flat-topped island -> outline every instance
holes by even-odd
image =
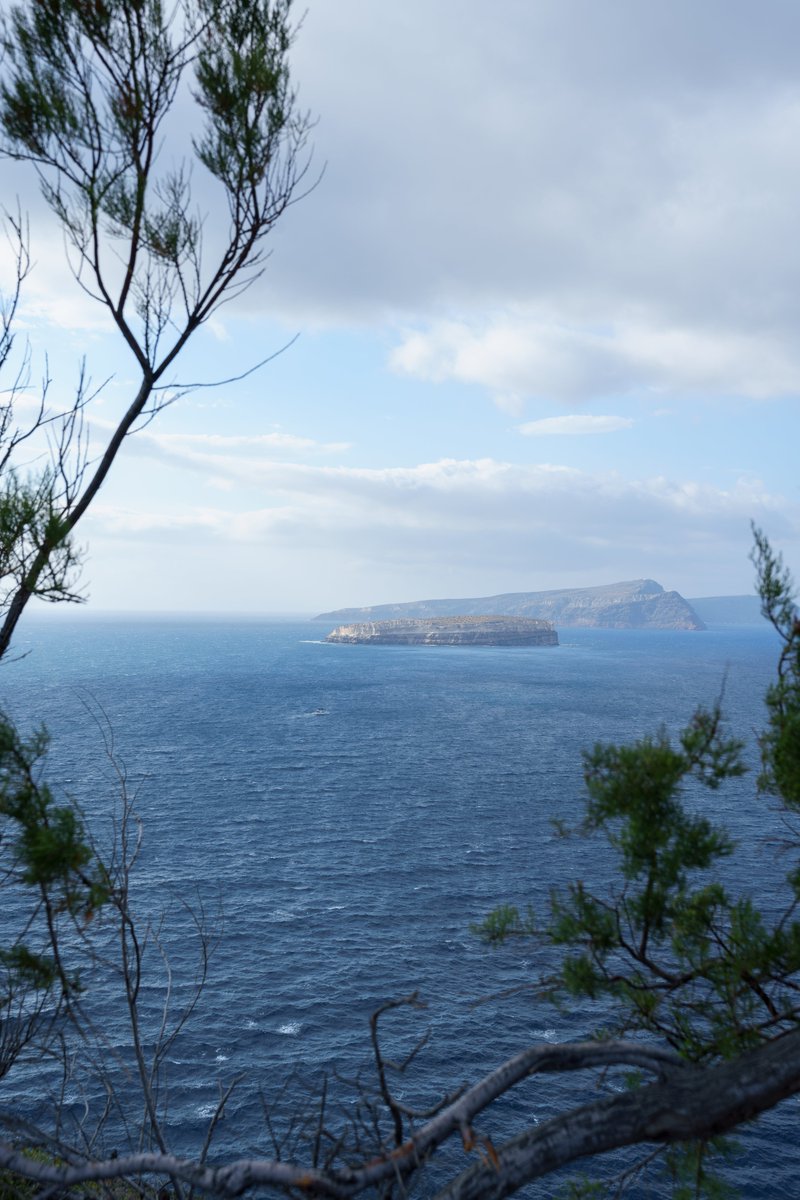
[[[552,623],[543,619],[525,618],[497,615],[470,615],[420,619],[400,619],[384,621],[368,621],[340,625],[326,637],[325,642],[357,644],[405,645],[547,646],[558,646],[558,636]]]

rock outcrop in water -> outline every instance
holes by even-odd
[[[551,623],[545,620],[495,615],[461,615],[428,619],[403,619],[384,621],[363,622],[341,625],[332,631],[325,640],[329,642],[359,644],[407,645],[463,645],[512,647],[527,646],[558,646],[558,636]]]
[[[702,630],[706,626],[691,606],[677,591],[666,592],[656,581],[645,579],[596,587],[538,592],[512,593],[489,597],[468,599],[441,599],[382,605],[366,608],[349,608],[321,614],[317,619],[332,622],[364,622],[400,619],[436,619],[455,616],[501,615],[548,620],[558,626],[690,630]]]

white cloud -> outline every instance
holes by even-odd
[[[235,484],[260,483],[272,469],[274,465],[287,455],[314,457],[345,453],[351,446],[345,442],[324,442],[279,431],[263,434],[229,435],[161,432],[149,426],[128,437],[125,449],[126,458],[150,458],[174,467],[180,467],[204,475],[209,486],[228,491]],[[96,420],[92,423],[99,428],[112,429],[110,422]],[[92,452],[97,453],[100,447],[92,444]]]
[[[516,297],[571,287],[578,278],[619,296],[622,282],[641,290],[719,291],[742,260],[778,256],[775,223],[790,218],[798,115],[795,67],[785,49],[800,23],[794,7],[780,3],[767,24],[719,0],[709,0],[701,19],[690,0],[677,0],[666,12],[626,2],[613,22],[601,8],[556,0],[539,4],[512,3],[501,22],[475,0],[444,0],[435,7],[411,0],[396,17],[343,0],[333,13],[320,6],[310,11],[294,54],[304,97],[322,117],[314,138],[329,167],[321,188],[294,212],[274,268],[281,284],[301,261],[292,292],[326,294],[337,279],[340,299],[374,298],[395,308],[415,307],[437,297],[451,304],[512,290]],[[681,278],[692,253],[702,256],[690,280]],[[411,64],[415,87],[406,87]]]
[[[326,175],[310,196],[284,214],[269,241],[274,252],[263,278],[241,299],[238,310],[271,314],[292,327],[372,325],[411,320],[419,332],[404,339],[394,358],[398,367],[425,378],[460,378],[486,386],[511,410],[526,395],[575,399],[643,391],[741,395],[756,398],[800,390],[795,297],[800,293],[800,242],[795,236],[796,198],[800,192],[800,87],[790,51],[800,36],[800,8],[787,0],[774,0],[767,19],[727,0],[675,0],[667,6],[619,0],[610,19],[605,7],[572,0],[508,0],[502,18],[478,0],[408,0],[395,11],[351,0],[311,7],[292,54],[302,102],[321,117],[313,138]],[[34,234],[45,233],[27,295],[30,308],[70,327],[93,328],[103,320],[99,307],[81,297],[63,266],[60,242],[34,200]],[[222,223],[203,170],[192,181],[212,241]],[[181,135],[193,119],[186,104],[177,115]],[[457,319],[450,336],[444,317]]]
[[[749,519],[756,518],[791,552],[800,534],[800,512],[783,498],[771,494],[760,482],[743,478],[728,490],[665,477],[625,480],[612,473],[598,475],[552,464],[525,466],[487,459],[438,461],[407,468],[368,469],[272,463],[261,475],[263,503],[239,512],[213,506],[141,513],[101,506],[91,516],[90,538],[143,538],[178,545],[240,545],[245,558],[261,546],[265,573],[281,554],[301,555],[309,565],[322,553],[338,562],[342,604],[408,598],[430,586],[444,595],[458,585],[462,594],[598,583],[649,575],[688,594],[709,594],[748,587]]]
[[[554,399],[568,403],[634,393],[648,395],[662,403],[664,395],[742,396],[757,399],[800,391],[800,349],[774,338],[716,330],[655,327],[633,318],[604,328],[553,323],[534,313],[513,313],[471,323],[443,321],[405,335],[390,357],[396,371],[434,382],[450,380],[480,385],[499,397]]]
[[[319,189],[293,211],[277,233],[278,254],[250,302],[334,324],[412,320],[419,333],[404,340],[393,361],[417,377],[464,379],[488,388],[503,406],[517,412],[521,394],[573,401],[633,392],[740,395],[756,399],[800,390],[800,356],[796,335],[796,298],[800,291],[800,243],[795,235],[797,197],[800,192],[800,87],[788,48],[800,37],[800,8],[779,0],[762,21],[746,6],[710,0],[701,9],[689,0],[656,6],[622,0],[610,20],[605,7],[563,0],[508,4],[502,20],[475,0],[410,1],[396,14],[344,0],[331,9],[312,8],[295,51],[303,96],[322,117],[314,138],[329,169]],[[457,322],[455,353],[445,317]],[[521,323],[491,314],[523,312]]]
[[[610,433],[630,428],[634,425],[633,419],[610,415],[575,414],[556,417],[538,419],[518,426],[518,431],[526,436],[577,436]]]
[[[148,444],[179,453],[196,449],[212,452],[236,450],[299,453],[316,453],[329,454],[345,452],[351,445],[345,442],[324,443],[308,438],[282,432],[238,435],[147,432],[136,436]]]

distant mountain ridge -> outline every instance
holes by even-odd
[[[667,591],[654,580],[644,579],[595,587],[512,593],[476,598],[435,599],[337,610],[320,614],[316,619],[342,624],[355,622],[460,616],[501,615],[545,619],[558,626],[579,627],[703,630],[706,626],[690,604],[676,591]]]

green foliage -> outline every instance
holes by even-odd
[[[509,937],[514,936],[528,935],[534,932],[536,926],[533,912],[529,908],[524,921],[515,905],[501,905],[489,913],[481,923],[471,924],[470,931],[489,944],[499,944]]]
[[[25,1178],[10,1171],[2,1170],[0,1174],[0,1200],[34,1200],[41,1192],[41,1187],[37,1182]],[[53,1161],[52,1156],[37,1148],[20,1148],[25,1157],[36,1163],[45,1163],[49,1164]]]
[[[787,807],[793,810],[800,810],[800,621],[791,578],[783,564],[781,555],[773,552],[764,534],[754,527],[755,548],[752,556],[759,576],[762,612],[778,632],[782,642],[776,681],[768,690],[765,698],[769,716],[768,727],[761,739],[762,760],[761,787],[770,794],[778,796]]]
[[[88,460],[82,418],[92,399],[84,369],[71,406],[59,414],[48,409],[46,381],[33,417],[20,426],[14,403],[30,385],[30,356],[24,351],[0,409],[0,660],[8,652],[17,624],[30,598],[76,600],[73,579],[80,560],[73,540],[75,527],[94,502],[126,437],[173,399],[176,387],[162,383],[191,336],[214,311],[258,277],[264,257],[260,243],[292,198],[308,164],[299,162],[310,122],[296,111],[288,70],[290,0],[99,0],[10,0],[0,15],[0,155],[31,164],[64,236],[71,268],[80,286],[104,306],[138,366],[133,394],[99,453]],[[156,1110],[139,1034],[136,1001],[143,949],[135,937],[127,904],[128,837],[118,829],[107,873],[97,861],[77,805],[57,799],[42,776],[47,734],[24,736],[0,713],[0,878],[13,900],[0,947],[0,1077],[23,1047],[51,1032],[79,989],[73,955],[97,962],[84,927],[109,899],[123,924],[121,963],[149,1128],[157,1130]],[[0,368],[8,368],[21,287],[30,267],[26,226],[22,218],[5,220],[17,270],[10,294],[0,294]],[[198,210],[190,186],[192,172],[209,173],[226,218],[214,220],[214,249],[203,255],[204,212]],[[179,156],[163,163],[164,148],[178,145]],[[149,1071],[156,1076],[162,1066],[154,1053]]]
[[[620,887],[609,895],[598,895],[581,879],[551,895],[549,919],[538,935],[566,950],[557,976],[546,981],[556,996],[611,1000],[618,1032],[637,1030],[659,1035],[688,1059],[700,1062],[733,1055],[795,1023],[800,1007],[796,975],[800,967],[800,923],[793,916],[800,873],[790,874],[786,911],[768,921],[750,896],[732,897],[714,876],[715,867],[734,850],[728,831],[697,812],[697,786],[713,790],[743,773],[742,744],[725,733],[719,705],[698,711],[675,740],[663,732],[628,746],[598,745],[583,757],[588,798],[582,833],[605,838],[618,857]],[[800,642],[788,578],[764,540],[758,543],[760,586],[765,607],[785,639],[778,680],[768,696],[771,726],[762,743],[764,770],[781,798],[791,756],[799,751],[791,736],[800,717],[798,650]],[[488,916],[477,932],[492,942],[525,931],[517,911],[505,905]]]
[[[0,411],[0,660],[8,651],[18,622],[30,598],[77,599],[71,580],[80,561],[73,542],[74,529],[93,503],[128,435],[176,397],[172,366],[197,328],[259,275],[264,258],[261,242],[292,199],[308,165],[302,161],[309,120],[297,112],[288,67],[290,0],[86,0],[10,0],[0,15],[0,155],[31,164],[64,236],[71,268],[81,288],[102,303],[137,364],[133,395],[100,451],[89,460],[83,434],[83,413],[92,400],[84,370],[70,408],[55,414],[48,409],[46,381],[35,415],[22,427],[13,406],[31,382],[27,349]],[[33,1040],[41,1053],[54,1048],[61,1014],[77,1015],[73,1000],[79,986],[72,955],[100,962],[84,927],[107,901],[121,932],[119,966],[145,1111],[142,1127],[163,1152],[167,1146],[159,1126],[157,1086],[167,1048],[193,1009],[207,968],[208,941],[200,919],[201,965],[194,996],[167,1035],[165,1010],[155,1049],[144,1050],[137,1007],[144,951],[157,937],[138,939],[128,904],[128,873],[139,847],[129,841],[130,810],[126,801],[106,869],[97,861],[77,805],[58,801],[42,776],[48,737],[43,731],[25,738],[0,712],[0,879],[13,898],[0,949],[0,1077]],[[0,369],[8,365],[20,289],[30,267],[26,224],[8,217],[17,283],[0,301]],[[192,171],[207,173],[228,220],[213,220],[213,250],[203,254],[204,212],[198,210],[190,186]],[[161,160],[165,147],[177,146],[195,161]],[[49,446],[26,454],[22,470],[19,446],[32,438]],[[26,464],[47,461],[33,473]],[[100,1184],[103,1195],[121,1191]]]
[[[603,838],[616,856],[618,885],[602,895],[581,879],[552,892],[548,918],[536,929],[537,938],[563,950],[559,969],[541,987],[557,1001],[605,999],[606,1034],[638,1033],[663,1040],[693,1063],[708,1063],[738,1056],[746,1049],[796,1026],[800,1017],[800,865],[788,871],[782,909],[776,880],[771,884],[768,913],[751,895],[732,896],[720,881],[717,869],[735,847],[727,830],[698,811],[703,790],[715,791],[743,773],[742,743],[726,734],[719,704],[710,710],[700,709],[676,739],[663,732],[628,746],[599,745],[584,755],[584,775],[588,794],[582,835]],[[754,558],[764,613],[783,641],[776,680],[767,693],[768,727],[760,741],[762,760],[760,786],[790,810],[800,809],[800,626],[789,574],[763,534],[756,530]],[[728,1193],[708,1165],[709,1156],[719,1157],[725,1146],[691,1143],[669,1149],[664,1160],[676,1200],[702,1196],[715,1199]],[[527,931],[516,909],[504,905],[490,914],[476,932],[492,943]],[[572,1195],[583,1195],[579,1180]]]
[[[140,417],[148,420],[175,396],[161,381],[196,330],[225,302],[246,288],[264,268],[262,241],[293,198],[309,164],[301,159],[311,121],[297,111],[287,63],[294,32],[290,22],[291,0],[181,0],[174,6],[155,0],[25,0],[7,5],[0,21],[0,155],[33,164],[44,196],[62,228],[73,272],[80,286],[104,306],[137,364],[139,376],[134,395],[99,455],[89,464],[82,439],[83,412],[90,400],[83,375],[71,409],[57,417],[47,411],[44,398],[28,430],[15,430],[12,401],[26,380],[24,368],[0,409],[0,584],[5,590],[0,639],[2,658],[29,598],[77,599],[68,581],[78,560],[70,536],[98,493],[124,441]],[[0,367],[7,361],[13,342],[12,325],[22,282],[30,266],[24,223],[9,218],[16,257],[16,287],[0,299]],[[192,170],[211,173],[228,220],[214,220],[214,252],[203,255],[206,214],[196,208],[191,187]],[[22,441],[48,427],[50,467],[31,482],[14,473],[15,451]],[[186,119],[194,99],[196,120],[205,122],[201,137],[187,136]],[[179,145],[182,153],[163,163],[164,146]],[[181,88],[180,126],[174,108]],[[193,70],[196,88],[186,86]]]
[[[605,1184],[598,1183],[584,1177],[580,1177],[567,1181],[558,1191],[555,1195],[555,1200],[594,1200],[607,1195],[607,1188]]]
[[[85,257],[90,240],[102,231],[129,242],[128,275],[124,296],[131,295],[145,326],[146,349],[153,352],[158,341],[152,306],[170,301],[170,286],[160,269],[166,264],[179,266],[196,248],[197,223],[187,214],[183,191],[173,171],[157,181],[152,175],[156,152],[155,138],[176,94],[187,59],[187,51],[170,36],[170,18],[158,0],[133,3],[108,0],[88,4],[67,0],[43,0],[10,8],[2,39],[8,67],[0,91],[0,124],[5,135],[7,154],[37,163],[43,192],[77,251]],[[109,294],[101,283],[100,296],[113,308]]]
[[[668,1147],[664,1154],[664,1170],[671,1184],[673,1200],[695,1200],[701,1196],[709,1200],[730,1200],[737,1195],[736,1190],[716,1173],[716,1169],[721,1162],[731,1157],[736,1148],[735,1144],[728,1139],[717,1139],[707,1142],[678,1143]]]
[[[291,0],[201,0],[165,7],[160,0],[39,0],[10,7],[0,41],[7,69],[0,85],[0,120],[7,155],[36,163],[44,196],[59,220],[78,260],[94,278],[96,294],[109,310],[152,385],[197,326],[228,296],[251,281],[261,257],[258,244],[290,201],[303,169],[296,161],[310,126],[307,116],[297,113],[286,57],[294,35],[290,23]],[[205,119],[204,133],[190,142],[197,160],[221,184],[229,215],[228,239],[215,266],[207,271],[202,254],[203,215],[194,210],[189,183],[192,169],[180,160],[158,167],[166,123],[188,67],[195,70],[193,97]],[[121,284],[108,276],[103,236],[120,242]]]
[[[197,155],[210,172],[224,183],[231,194],[258,187],[270,176],[278,143],[293,121],[294,96],[291,90],[286,57],[292,38],[289,23],[290,0],[269,4],[261,0],[203,0],[201,10],[215,28],[215,37],[204,40],[195,65],[196,98],[208,115],[204,137],[194,143]]]
[[[726,831],[692,810],[685,796],[691,782],[713,789],[742,773],[741,744],[724,734],[720,710],[700,710],[675,742],[664,733],[627,747],[597,746],[583,758],[588,797],[583,833],[604,836],[618,856],[621,889],[610,896],[597,896],[582,880],[552,894],[549,921],[544,932],[551,943],[568,948],[555,987],[570,997],[612,998],[619,1029],[656,1032],[687,1057],[698,1060],[734,1054],[758,1039],[761,1028],[791,1017],[796,1006],[788,978],[800,963],[796,953],[798,929],[794,921],[769,931],[749,899],[732,900],[720,883],[709,878],[716,864],[731,853],[734,845]]]
[[[59,986],[66,996],[79,988],[77,976],[65,967],[59,944],[60,927],[64,920],[88,923],[109,897],[104,872],[94,858],[80,816],[73,804],[57,804],[48,785],[40,778],[49,740],[43,729],[24,739],[9,718],[0,716],[0,843],[5,861],[5,878],[33,892],[34,909],[26,921],[26,939],[42,924],[45,947],[28,945],[28,940],[19,940],[0,950],[3,977],[0,1004],[8,1005],[23,987],[37,991]]]
[[[67,1194],[86,1198],[95,1197],[99,1200],[158,1200],[166,1200],[167,1189],[131,1183],[124,1179],[104,1181],[100,1183],[90,1182],[83,1184],[80,1189],[65,1193],[47,1191],[50,1196],[63,1196]],[[8,1170],[0,1170],[0,1200],[35,1200],[43,1195],[41,1182],[24,1177]],[[64,1160],[39,1148],[20,1146],[20,1150],[24,1157],[34,1163],[59,1166],[64,1164]]]
[[[5,999],[17,994],[21,987],[35,991],[49,991],[58,981],[58,974],[53,959],[33,952],[25,945],[18,944],[6,950],[0,950],[0,964],[5,974],[5,985],[1,996]]]
[[[73,586],[74,576],[80,564],[80,556],[58,511],[57,482],[52,472],[46,469],[36,478],[21,479],[14,470],[0,468],[0,607],[6,605],[22,580],[30,576],[30,594],[51,602],[80,600]],[[44,545],[50,547],[48,558],[36,572],[30,571]]]

